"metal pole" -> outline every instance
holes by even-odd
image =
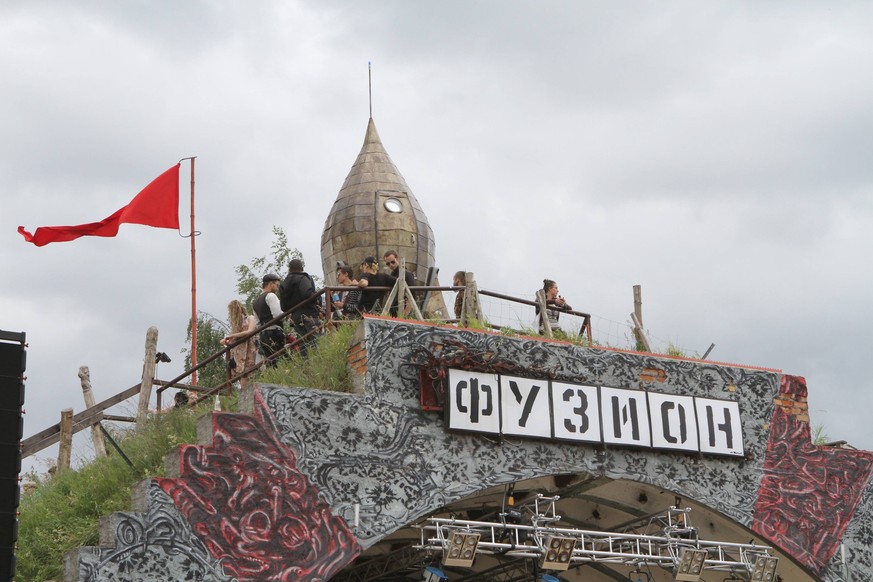
[[[197,317],[196,294],[196,253],[195,240],[196,236],[195,225],[195,161],[196,157],[191,157],[190,201],[191,263],[191,269],[192,321],[192,335],[191,358],[192,367],[196,367],[197,363]],[[197,372],[196,369],[192,372],[192,384],[197,384]]]

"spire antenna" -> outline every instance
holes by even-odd
[[[371,63],[372,62],[368,61],[368,78],[369,100],[369,116],[372,120],[372,82]]]

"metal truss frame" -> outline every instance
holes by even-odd
[[[702,550],[707,553],[702,569],[751,577],[756,559],[770,556],[770,546],[734,543],[699,539],[697,529],[690,524],[690,508],[681,509],[672,505],[663,513],[644,519],[634,529],[647,533],[619,533],[560,527],[556,525],[561,519],[554,506],[560,497],[538,495],[531,503],[519,507],[519,511],[501,513],[499,522],[432,517],[416,527],[420,530],[420,543],[413,548],[425,552],[440,552],[448,549],[449,537],[455,532],[469,532],[481,534],[475,553],[507,558],[542,558],[549,535],[575,539],[575,546],[570,557],[569,568],[587,563],[616,564],[638,567],[678,568],[684,550]]]

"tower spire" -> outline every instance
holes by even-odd
[[[369,101],[369,116],[372,120],[372,80],[371,65],[371,61],[368,61],[368,79]]]

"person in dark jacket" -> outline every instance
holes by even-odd
[[[305,357],[307,353],[307,345],[312,343],[315,337],[314,331],[320,327],[320,312],[318,303],[315,297],[315,285],[311,276],[304,271],[304,262],[300,259],[294,259],[289,262],[289,272],[280,286],[280,304],[283,311],[290,309],[313,297],[313,299],[307,303],[296,308],[290,314],[293,325],[298,337],[303,338],[312,332],[300,345],[300,354]]]
[[[400,260],[397,251],[390,250],[384,253],[383,258],[386,266],[392,270],[389,276],[393,278],[391,285],[395,284],[400,275]],[[404,275],[405,281],[407,286],[415,286],[415,278],[412,272],[405,270]],[[398,312],[398,306],[399,298],[396,296],[390,311],[392,316],[396,317]],[[407,314],[411,307],[407,304],[406,308]]]
[[[361,273],[358,279],[358,285],[363,291],[360,300],[360,311],[363,313],[374,313],[381,309],[383,300],[386,293],[384,290],[372,290],[368,287],[389,287],[393,286],[395,279],[386,274],[378,272],[378,260],[373,256],[368,256],[361,262]]]

